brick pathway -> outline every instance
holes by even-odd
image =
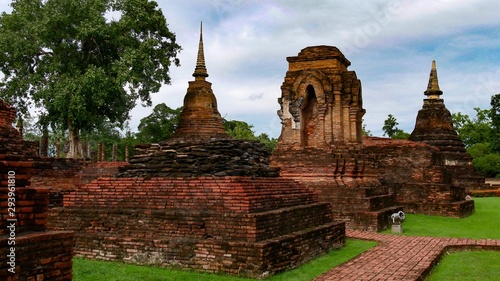
[[[500,250],[500,240],[484,239],[477,240],[465,238],[449,238],[417,237],[383,234],[378,233],[347,230],[347,236],[351,238],[379,241],[379,245],[363,253],[357,257],[339,266],[312,280],[318,281],[323,280],[354,280],[358,281],[369,280],[423,280],[429,273],[433,265],[437,263],[442,255],[447,249],[462,248],[491,249]]]

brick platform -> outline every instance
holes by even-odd
[[[49,209],[48,227],[52,230],[70,230],[75,232],[75,251],[77,255],[88,258],[167,267],[184,268],[210,272],[220,272],[251,277],[260,277],[273,274],[296,267],[315,257],[344,245],[345,223],[332,221],[328,203],[321,203],[315,194],[296,181],[279,178],[222,177],[202,177],[198,178],[99,178],[64,197],[64,207]]]
[[[401,236],[351,230],[346,232],[348,237],[358,239],[379,241],[379,245],[363,253],[354,259],[337,267],[318,277],[312,280],[318,281],[335,280],[354,280],[358,281],[367,280],[423,280],[428,276],[432,268],[440,260],[442,256],[447,250],[456,249],[477,249],[500,250],[500,240],[485,239],[451,238],[419,237]]]

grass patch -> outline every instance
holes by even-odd
[[[74,281],[134,281],[138,280],[147,281],[164,281],[185,280],[208,281],[247,281],[252,279],[222,275],[199,273],[192,271],[176,270],[164,268],[132,265],[114,262],[99,261],[77,258],[73,258],[73,271]],[[365,251],[377,245],[377,242],[350,239],[346,239],[346,246],[340,249],[334,250],[329,253],[311,261],[296,269],[279,274],[266,279],[270,281],[296,281],[309,280],[355,257]]]
[[[475,204],[475,213],[468,217],[463,219],[445,217],[421,215],[419,214],[407,214],[403,225],[404,235],[413,236],[451,237],[462,238],[470,238],[479,239],[483,238],[500,239],[500,233],[498,223],[500,220],[500,197],[488,197],[486,198],[474,198]],[[391,233],[390,229],[383,232],[386,233]]]
[[[442,260],[437,267],[434,268],[427,281],[494,281],[499,280],[500,272],[500,255],[498,251],[464,251],[460,252],[454,252],[444,256]]]

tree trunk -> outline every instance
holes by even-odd
[[[69,158],[75,158],[73,159],[83,158],[83,149],[80,138],[80,133],[78,128],[74,128],[71,123],[70,121],[68,125],[69,135],[69,150],[66,157]]]

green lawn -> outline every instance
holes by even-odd
[[[475,213],[469,217],[461,219],[435,216],[430,216],[415,214],[407,214],[403,225],[404,235],[415,236],[449,237],[470,238],[480,239],[481,238],[500,239],[500,227],[498,223],[500,220],[500,197],[488,197],[484,198],[474,198],[475,202]],[[390,233],[389,229],[384,233]]]
[[[139,280],[146,281],[171,281],[185,280],[208,281],[216,280],[219,281],[241,281],[253,279],[242,278],[224,275],[207,274],[162,268],[131,265],[120,263],[89,260],[78,258],[73,258],[73,267],[74,281],[135,281]],[[312,261],[307,263],[299,268],[265,279],[271,281],[302,281],[310,280],[334,267],[351,259],[370,248],[374,247],[377,243],[375,242],[347,239],[345,247],[333,251]]]
[[[472,238],[479,239],[483,238],[500,239],[500,227],[498,223],[500,220],[500,197],[489,197],[485,198],[474,198],[475,202],[475,213],[469,217],[461,219],[413,214],[408,214],[403,225],[404,235],[421,236],[448,237]],[[459,281],[469,281],[473,280],[482,281],[497,281],[500,277],[500,252],[492,251],[459,251],[445,256],[433,270],[427,281],[444,281],[448,280]],[[385,232],[390,233],[390,230]]]
[[[500,253],[496,251],[462,251],[460,252],[455,252],[445,256],[436,268],[435,267],[427,281],[497,281],[500,277]]]

